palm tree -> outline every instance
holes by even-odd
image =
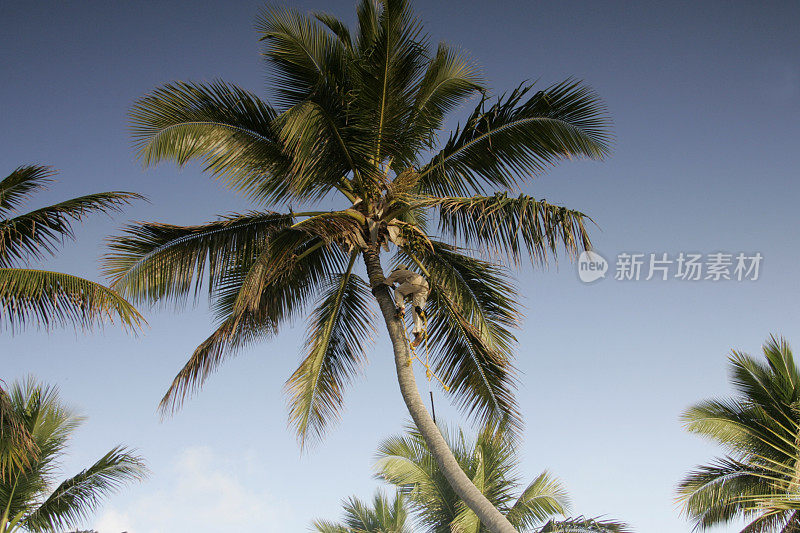
[[[591,519],[582,517],[565,518],[569,508],[569,498],[561,483],[546,471],[538,475],[519,493],[520,479],[517,473],[519,459],[514,438],[506,429],[490,425],[483,429],[472,442],[460,430],[455,436],[444,430],[445,438],[461,468],[475,485],[519,532],[550,532],[581,533],[602,532],[622,532],[628,529],[620,522]],[[387,439],[379,447],[376,468],[378,476],[395,485],[402,495],[406,496],[424,531],[428,533],[482,533],[488,530],[450,487],[419,430],[410,428],[406,434]]]
[[[305,359],[287,381],[291,421],[303,446],[319,436],[341,412],[344,388],[358,375],[366,360],[366,343],[374,332],[370,293],[376,298],[391,340],[401,393],[410,413],[452,486],[493,532],[514,531],[461,471],[426,408],[416,387],[408,343],[385,280],[380,254],[397,247],[394,261],[412,265],[427,277],[431,288],[428,308],[433,371],[446,383],[455,402],[482,421],[505,419],[518,424],[511,356],[519,309],[506,267],[478,256],[485,253],[511,261],[546,261],[562,245],[570,255],[589,246],[585,214],[524,195],[508,196],[507,191],[527,183],[529,178],[565,158],[602,158],[607,152],[607,123],[601,103],[591,90],[573,79],[536,91],[528,84],[490,100],[474,62],[443,42],[434,50],[406,0],[359,0],[355,31],[328,14],[304,15],[290,8],[264,8],[257,24],[274,84],[273,105],[230,83],[169,83],[135,103],[131,115],[138,155],[144,163],[202,161],[207,171],[253,202],[253,211],[228,215],[197,227],[154,223],[133,225],[113,241],[105,266],[113,287],[136,302],[183,301],[207,288],[218,328],[194,351],[160,403],[165,412],[173,411],[226,359],[244,347],[272,337],[313,300]],[[475,95],[479,101],[466,120],[440,144],[445,117]],[[359,257],[364,261],[368,283],[357,274]],[[272,211],[273,206],[289,206],[286,212]],[[315,209],[322,201],[335,209]]]
[[[35,193],[47,188],[54,174],[50,168],[38,165],[19,166],[0,183],[0,328],[6,326],[13,332],[30,325],[36,325],[47,328],[56,325],[74,325],[87,328],[106,320],[119,319],[123,326],[137,328],[143,319],[133,306],[113,291],[99,284],[72,275],[28,268],[27,262],[53,255],[60,244],[74,236],[72,223],[81,221],[90,214],[117,211],[124,205],[143,197],[129,192],[109,192],[86,195],[20,214],[19,209]]]
[[[800,451],[800,372],[793,358],[791,349],[785,339],[771,336],[762,348],[766,364],[745,353],[734,351],[730,357],[731,380],[738,394],[735,398],[709,400],[699,403],[687,410],[683,417],[687,430],[705,437],[723,446],[727,455],[696,468],[681,481],[678,488],[679,499],[687,516],[694,522],[695,529],[702,529],[740,519],[750,521],[741,533],[800,532],[800,478],[798,474]]]
[[[16,531],[43,532],[73,528],[89,516],[98,506],[102,498],[120,489],[124,484],[142,479],[146,472],[142,458],[128,453],[125,448],[119,446],[112,449],[91,466],[54,487],[59,461],[65,454],[67,441],[83,420],[62,403],[57,390],[28,379],[25,383],[13,383],[8,394],[14,410],[35,443],[38,453],[22,468],[12,468],[9,476],[0,480],[0,533]]]
[[[371,505],[355,497],[351,497],[343,503],[345,517],[343,523],[338,524],[322,520],[318,520],[313,523],[313,530],[319,533],[412,533],[408,517],[408,511],[402,495],[396,494],[392,501],[379,490],[374,497]]]
[[[130,304],[113,291],[96,283],[71,275],[28,268],[27,261],[38,260],[55,253],[59,245],[74,236],[72,224],[95,212],[106,213],[118,210],[124,205],[141,196],[124,192],[108,192],[83,196],[23,213],[18,211],[35,193],[45,189],[52,181],[53,171],[48,167],[37,165],[25,165],[18,168],[0,182],[0,329],[7,326],[12,333],[32,324],[47,328],[54,325],[73,325],[86,328],[108,319],[118,318],[126,327],[138,327],[143,319]],[[11,468],[25,467],[36,453],[36,447],[12,408],[7,392],[0,385],[0,479],[5,479]]]

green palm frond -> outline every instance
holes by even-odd
[[[61,401],[58,391],[55,387],[44,385],[29,377],[26,381],[13,383],[8,392],[8,404],[33,441],[37,453],[28,455],[25,465],[12,466],[7,476],[0,478],[0,515],[4,515],[0,522],[11,531],[19,530],[42,533],[72,528],[89,517],[99,506],[103,498],[117,491],[128,483],[140,480],[148,473],[142,459],[120,447],[114,448],[91,466],[70,479],[57,484],[56,480],[69,440],[83,419]]]
[[[569,499],[561,483],[549,473],[543,472],[527,485],[521,494],[515,495],[519,482],[516,470],[519,459],[516,441],[506,426],[489,425],[483,428],[474,440],[468,439],[463,431],[454,432],[442,427],[442,433],[460,466],[474,483],[520,532],[537,532],[612,533],[629,531],[626,525],[620,522],[578,517],[558,520],[553,517],[563,517],[569,507]],[[419,432],[410,426],[405,434],[388,438],[379,445],[374,469],[381,478],[394,485],[405,496],[424,530],[434,533],[485,533],[486,529],[459,499],[448,484]]]
[[[18,470],[29,465],[31,461],[35,459],[39,451],[37,446],[21,418],[15,410],[8,393],[0,385],[0,480],[6,480],[14,469]]]
[[[514,396],[515,385],[514,368],[510,359],[515,340],[510,328],[516,327],[519,313],[514,297],[515,291],[502,267],[462,254],[458,249],[433,241],[434,252],[420,254],[420,261],[428,272],[431,289],[426,310],[428,317],[428,332],[434,371],[450,388],[451,393],[463,410],[483,421],[507,421],[512,427],[521,428],[521,421]],[[407,260],[415,257],[400,255]]]
[[[129,483],[142,480],[148,473],[142,458],[127,452],[124,447],[115,447],[90,467],[62,483],[31,513],[25,518],[25,528],[34,531],[41,531],[73,527],[88,518],[98,506],[102,498],[116,492]]]
[[[628,533],[631,531],[625,523],[611,520],[602,520],[590,518],[578,517],[560,521],[551,520],[536,533]]]
[[[309,440],[319,437],[331,421],[337,419],[343,403],[343,389],[365,365],[367,345],[374,334],[373,317],[369,307],[369,289],[362,279],[351,272],[358,254],[354,253],[344,274],[331,278],[323,291],[323,298],[311,316],[306,347],[308,354],[286,383],[286,391],[289,396],[290,411],[289,416],[290,423],[296,430],[303,447]]]
[[[66,240],[74,237],[72,223],[83,221],[89,214],[120,211],[122,207],[129,204],[136,199],[144,199],[141,195],[124,192],[104,192],[75,198],[0,221],[0,267],[18,266],[21,260],[34,259],[41,259],[56,252],[58,246]]]
[[[168,159],[182,166],[194,158],[202,161],[206,169],[229,186],[257,202],[281,202],[293,198],[289,174],[291,162],[283,152],[283,146],[274,123],[277,112],[256,96],[238,87],[221,82],[211,84],[191,83],[169,84],[155,90],[135,103],[130,113],[133,134],[138,156],[148,166]]]
[[[0,182],[0,217],[6,217],[10,213],[19,209],[29,198],[35,192],[46,189],[54,180],[55,171],[49,167],[41,165],[25,165],[17,168],[9,175]]]
[[[127,226],[124,234],[110,238],[109,244],[110,253],[105,258],[103,273],[111,280],[113,287],[136,302],[155,302],[165,299],[182,302],[194,289],[196,295],[204,280],[209,291],[213,291],[227,272],[261,252],[271,236],[278,230],[290,226],[293,216],[270,212],[251,212],[243,214],[231,214],[216,221],[197,226],[179,226],[156,223],[141,223]]]
[[[70,325],[86,328],[101,324],[105,321],[114,322],[118,320],[125,327],[136,330],[144,324],[144,319],[134,307],[114,291],[97,283],[67,274],[30,269],[0,268],[0,307],[2,314],[0,325],[16,331],[29,324],[34,324],[45,328]]]
[[[747,531],[782,532],[794,510],[800,509],[800,479],[797,474],[800,457],[800,411],[796,408],[800,395],[800,375],[787,342],[772,335],[763,348],[765,363],[743,353],[734,351],[730,358],[732,382],[739,394],[734,398],[709,400],[696,404],[686,411],[683,418],[688,431],[710,438],[725,448],[729,455],[698,467],[687,475],[678,486],[678,499],[683,505],[683,510],[698,530],[742,518],[750,520]]]
[[[440,196],[466,196],[485,193],[486,188],[510,189],[520,182],[519,176],[535,175],[565,158],[584,157],[600,159],[609,153],[608,123],[603,106],[598,98],[589,88],[574,80],[567,80],[530,95],[533,85],[522,85],[487,108],[486,97],[479,103],[463,126],[453,133],[443,149],[420,169],[420,187],[423,191]]]
[[[435,53],[428,64],[425,72],[415,89],[415,97],[412,111],[408,120],[408,135],[416,140],[418,149],[424,149],[435,146],[438,139],[435,132],[439,130],[447,114],[461,105],[469,98],[478,92],[485,90],[478,66],[462,53],[444,43],[440,43]]]
[[[409,524],[408,514],[403,496],[397,493],[392,500],[378,490],[371,503],[365,502],[355,497],[350,497],[343,503],[344,515],[343,522],[338,524],[322,520],[315,521],[312,525],[312,530],[318,533],[411,533],[411,528]]]
[[[509,198],[505,192],[491,196],[478,196],[467,198],[443,198],[437,201],[439,208],[439,226],[442,233],[467,246],[485,251],[492,256],[506,257],[518,264],[523,253],[527,253],[533,263],[545,264],[550,256],[556,257],[559,245],[563,247],[569,257],[575,257],[582,251],[592,248],[586,225],[591,219],[581,212],[555,205],[524,195]]]
[[[565,515],[569,507],[569,499],[566,491],[561,483],[546,471],[535,478],[526,488],[509,510],[507,516],[510,522],[519,530],[529,529],[543,522],[556,515]]]
[[[238,351],[259,341],[270,339],[281,326],[303,310],[307,301],[320,289],[327,280],[342,268],[342,252],[332,246],[325,246],[322,241],[299,230],[284,228],[273,234],[263,251],[234,265],[222,275],[212,288],[212,307],[220,323],[218,327],[195,351],[175,378],[159,405],[163,414],[173,412],[181,406],[185,398],[199,390],[206,379],[228,358],[236,355]]]
[[[370,35],[360,38],[359,60],[355,62],[354,75],[355,97],[352,102],[354,118],[362,129],[369,132],[369,149],[376,161],[390,160],[402,168],[406,168],[416,160],[416,148],[410,144],[405,136],[410,116],[413,112],[418,81],[423,77],[427,61],[427,37],[423,32],[422,27],[407,0],[381,0],[371,21],[373,25],[368,30]]]

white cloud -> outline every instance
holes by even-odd
[[[243,457],[238,460],[222,459],[208,447],[194,447],[183,450],[176,458],[173,472],[158,477],[162,479],[161,487],[152,493],[134,500],[125,507],[107,507],[97,520],[94,528],[101,533],[180,533],[215,533],[219,531],[256,532],[281,532],[305,528],[297,523],[294,528],[288,524],[294,521],[288,505],[262,488],[251,489],[243,480],[253,457]]]

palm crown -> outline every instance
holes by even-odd
[[[745,353],[734,351],[730,359],[732,381],[739,394],[735,398],[710,400],[696,404],[684,414],[687,429],[721,444],[727,452],[725,456],[698,467],[681,481],[678,491],[685,512],[693,521],[697,530],[739,519],[750,521],[742,532],[788,532],[800,530],[800,480],[797,476],[800,427],[800,370],[794,361],[791,349],[786,341],[773,336],[763,345],[764,363]]]
[[[197,227],[155,223],[134,225],[112,242],[106,268],[114,287],[137,301],[184,300],[205,281],[219,328],[198,347],[167,393],[163,406],[175,406],[229,355],[247,344],[273,336],[284,323],[314,300],[306,357],[290,379],[291,417],[301,436],[319,432],[342,405],[342,389],[363,364],[365,342],[372,332],[368,286],[354,271],[361,252],[397,247],[397,255],[414,265],[431,279],[430,326],[436,368],[464,407],[488,418],[514,415],[509,359],[517,310],[507,270],[440,239],[449,238],[466,247],[495,252],[516,261],[525,254],[542,261],[562,243],[569,252],[588,246],[584,214],[528,197],[486,192],[510,189],[560,159],[573,156],[602,157],[607,151],[607,135],[601,105],[589,89],[572,80],[536,92],[526,85],[490,102],[474,64],[445,43],[433,50],[406,2],[391,0],[378,4],[365,0],[358,6],[358,28],[354,34],[330,15],[305,16],[291,9],[267,8],[258,20],[266,60],[273,70],[275,107],[242,89],[223,82],[168,84],[137,102],[131,113],[139,156],[146,162],[203,160],[208,170],[254,201],[255,211],[230,215]],[[437,149],[444,116],[476,94],[480,100],[468,119]],[[338,194],[345,204],[339,210],[274,212],[264,208],[274,205],[303,206],[323,199],[334,203]]]
[[[92,465],[74,476],[56,485],[59,463],[65,454],[68,440],[83,420],[61,402],[57,390],[29,379],[25,382],[12,384],[8,392],[8,402],[17,418],[31,437],[35,450],[23,466],[10,466],[6,475],[0,478],[0,533],[22,530],[32,532],[59,531],[78,525],[97,508],[102,498],[116,491],[125,484],[142,479],[147,470],[142,459],[119,446],[112,449]]]
[[[413,420],[446,457],[445,445],[419,398],[401,325],[385,285],[380,253],[395,250],[395,259],[413,265],[428,278],[432,366],[461,408],[483,420],[519,422],[513,394],[514,380],[510,358],[518,312],[510,276],[503,265],[480,256],[490,252],[496,259],[545,261],[561,244],[570,254],[589,246],[584,214],[524,195],[510,196],[507,192],[561,159],[575,157],[602,158],[607,152],[608,131],[603,108],[591,90],[572,79],[537,91],[528,84],[490,100],[474,63],[445,43],[433,48],[406,0],[359,1],[355,31],[328,14],[304,15],[293,9],[266,7],[257,23],[274,87],[271,103],[230,83],[172,83],[155,90],[134,105],[131,116],[138,155],[146,163],[203,161],[205,169],[254,202],[254,209],[195,227],[150,222],[129,226],[124,234],[112,240],[105,267],[114,287],[135,301],[183,301],[207,288],[218,328],[198,346],[163,398],[162,409],[174,409],[228,357],[252,343],[272,337],[293,317],[305,312],[310,318],[304,358],[287,382],[291,420],[302,443],[319,436],[342,409],[343,391],[365,365],[367,344],[374,331],[369,288],[378,302],[393,345],[400,389]],[[475,96],[478,104],[461,125],[444,140],[441,131],[446,116]],[[448,474],[467,482],[450,456]],[[510,527],[500,515],[488,508],[502,531]],[[369,282],[358,276],[358,257],[362,257]],[[470,494],[488,505],[472,487]],[[317,211],[317,203],[335,207]]]
[[[314,522],[314,530],[320,533],[373,532],[405,533],[412,531],[424,531],[430,533],[480,533],[488,531],[451,488],[438,466],[422,435],[413,427],[406,434],[387,439],[379,447],[375,469],[379,477],[395,485],[399,494],[391,501],[379,491],[371,505],[356,498],[350,498],[344,502],[345,520],[338,524],[320,520]],[[560,482],[547,472],[541,473],[525,486],[521,485],[518,470],[519,457],[517,444],[505,429],[491,426],[480,431],[476,438],[470,438],[462,431],[446,433],[446,438],[459,464],[475,484],[520,532],[553,533],[610,533],[628,531],[627,526],[621,522],[580,517],[566,518],[570,503],[566,491]]]

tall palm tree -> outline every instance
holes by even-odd
[[[519,492],[522,486],[517,471],[519,460],[515,441],[506,429],[490,425],[482,430],[474,440],[470,441],[461,430],[455,436],[444,430],[445,438],[461,468],[470,478],[475,485],[518,531],[543,533],[550,532],[581,533],[627,531],[626,526],[619,522],[578,517],[566,518],[569,508],[569,498],[561,483],[546,471],[540,474]],[[452,490],[420,432],[410,427],[407,434],[389,438],[380,445],[376,465],[377,475],[397,486],[401,494],[406,496],[424,531],[428,533],[482,533],[489,530]]]
[[[800,532],[800,477],[798,473],[800,453],[800,370],[794,361],[791,349],[785,339],[771,336],[763,347],[764,363],[745,353],[733,351],[730,359],[731,381],[739,395],[729,399],[713,399],[699,403],[687,410],[683,417],[688,431],[701,435],[723,446],[727,455],[696,468],[681,481],[678,488],[679,499],[687,516],[694,522],[695,530],[742,519],[750,521],[741,533]]]
[[[365,502],[355,497],[351,497],[343,503],[345,517],[342,523],[334,523],[323,520],[318,520],[313,523],[313,530],[319,533],[413,533],[410,525],[409,514],[402,495],[396,494],[392,501],[379,490],[374,497],[372,503]]]
[[[58,391],[29,379],[25,383],[13,383],[8,393],[13,409],[33,439],[38,451],[22,468],[12,467],[10,475],[0,480],[0,533],[8,533],[19,530],[37,533],[73,528],[89,516],[98,506],[102,498],[120,489],[124,484],[141,479],[147,472],[142,458],[127,452],[125,448],[119,446],[112,449],[91,466],[54,487],[60,459],[64,456],[68,439],[83,420],[61,402]]]
[[[73,238],[73,222],[79,222],[92,213],[107,213],[115,211],[141,196],[132,193],[115,191],[86,195],[22,213],[18,210],[33,194],[47,188],[55,174],[50,168],[38,165],[25,165],[18,168],[0,182],[0,328],[6,326],[13,332],[32,325],[44,327],[71,325],[87,328],[106,320],[118,319],[124,326],[137,328],[143,319],[133,306],[115,292],[101,285],[72,275],[29,268],[28,262],[53,255],[65,240]]]
[[[185,301],[205,284],[218,325],[179,372],[160,404],[165,411],[173,410],[227,358],[245,346],[276,336],[282,326],[313,302],[305,359],[287,381],[291,419],[302,445],[319,436],[342,409],[344,388],[358,375],[366,360],[365,347],[374,330],[369,302],[372,291],[391,339],[400,391],[412,417],[455,490],[494,532],[514,531],[509,523],[481,494],[459,468],[426,408],[416,386],[408,344],[387,285],[380,255],[396,246],[394,261],[412,265],[428,278],[431,289],[428,308],[433,368],[463,409],[483,420],[508,419],[518,424],[511,354],[519,311],[506,267],[479,256],[490,254],[496,259],[546,261],[562,244],[570,255],[590,245],[582,213],[524,195],[508,196],[507,191],[526,184],[529,178],[565,158],[602,158],[607,152],[608,130],[602,105],[591,90],[572,79],[537,91],[528,84],[490,100],[474,63],[444,42],[434,49],[406,0],[359,0],[354,31],[331,15],[274,7],[263,9],[257,24],[274,87],[272,104],[230,83],[171,83],[138,100],[130,113],[139,156],[144,163],[202,161],[207,171],[254,202],[252,212],[228,215],[198,227],[153,223],[134,225],[112,242],[105,268],[115,288],[136,302]],[[445,117],[473,97],[479,101],[464,123],[440,143]],[[358,259],[364,262],[368,283],[358,275]],[[272,211],[273,206],[289,206],[286,212]],[[318,211],[321,202],[335,208]]]

